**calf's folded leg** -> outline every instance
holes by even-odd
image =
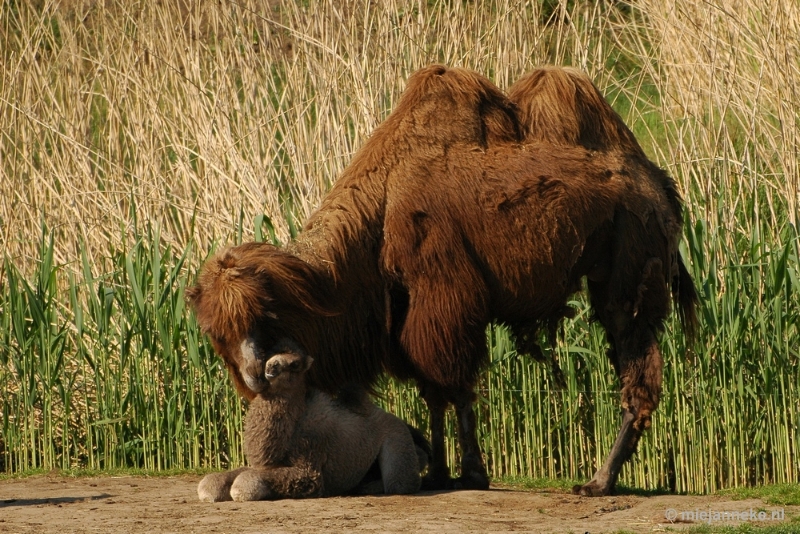
[[[323,477],[320,471],[309,464],[302,464],[297,466],[285,467],[259,467],[249,468],[241,472],[232,483],[230,490],[230,495],[234,501],[275,500],[285,498],[298,499],[303,498],[320,497],[324,495]]]
[[[401,420],[387,413],[382,426],[386,433],[386,437],[381,446],[378,458],[383,484],[383,489],[386,494],[409,494],[418,492],[421,486],[420,467],[420,462],[414,442],[406,424]]]
[[[198,486],[198,496],[201,501],[212,502],[228,501],[232,500],[230,492],[231,486],[237,476],[248,468],[240,468],[238,469],[224,472],[207,474],[201,481]]]

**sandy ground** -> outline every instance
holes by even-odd
[[[560,492],[530,491],[500,487],[487,491],[424,493],[412,496],[347,497],[309,500],[239,503],[202,503],[197,500],[196,489],[199,476],[67,478],[56,476],[39,476],[30,478],[0,481],[0,533],[15,532],[174,532],[179,533],[202,532],[372,532],[555,532],[596,533],[623,530],[634,532],[660,532],[699,523],[668,521],[665,516],[672,511],[764,511],[769,515],[780,507],[753,500],[730,501],[723,498],[673,495],[644,497],[631,495],[597,498],[583,498]],[[784,508],[785,522],[800,514],[800,506]],[[727,521],[713,524],[732,525],[738,522]]]

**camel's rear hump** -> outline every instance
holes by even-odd
[[[643,153],[633,134],[588,77],[578,69],[548,66],[537,69],[518,80],[509,90],[509,97],[517,107],[523,137],[526,142],[542,142],[556,145],[579,146],[594,150],[618,150],[639,154]]]

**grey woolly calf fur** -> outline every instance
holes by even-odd
[[[284,340],[271,349],[274,355],[263,365],[267,386],[252,400],[246,418],[244,438],[245,453],[250,466],[226,472],[207,475],[198,486],[199,500],[212,502],[228,500],[245,501],[332,496],[348,493],[372,493],[405,494],[417,492],[421,484],[420,472],[427,464],[427,455],[415,445],[411,432],[405,422],[373,405],[365,391],[357,391],[334,398],[323,392],[306,386],[305,375],[314,361],[295,344]],[[364,481],[376,461],[380,469],[381,480]]]

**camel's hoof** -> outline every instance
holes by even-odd
[[[451,479],[449,489],[460,490],[488,490],[490,485],[488,477],[482,473],[469,473],[471,474],[463,475],[455,479]]]
[[[486,475],[482,473],[471,473],[454,479],[449,477],[431,477],[427,476],[422,479],[421,491],[427,491],[454,490],[485,490],[489,489],[490,482]]]
[[[572,489],[573,494],[590,497],[608,496],[612,493],[613,488],[604,487],[592,481],[584,485],[575,485]]]
[[[421,491],[437,491],[449,489],[452,489],[452,479],[448,476],[434,476],[428,475],[422,478]]]

